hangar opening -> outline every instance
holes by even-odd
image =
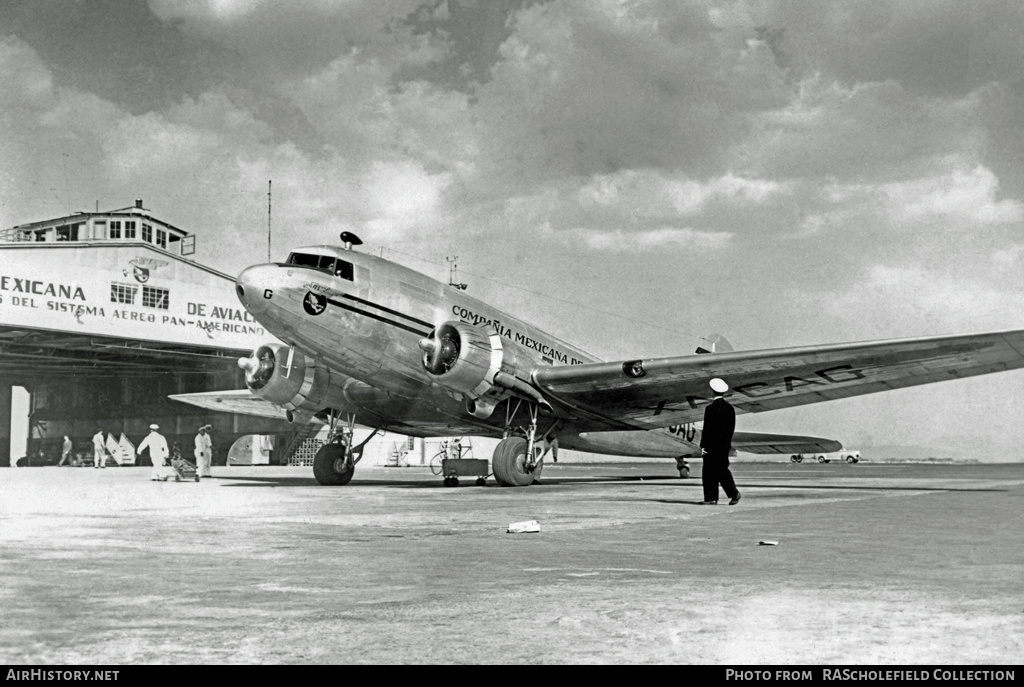
[[[194,436],[201,425],[212,425],[215,464],[225,465],[231,445],[240,437],[253,434],[271,436],[270,462],[283,462],[308,433],[276,420],[209,411],[168,400],[169,395],[245,386],[235,360],[274,338],[235,301],[233,278],[196,260],[196,236],[155,216],[139,198],[132,206],[101,212],[81,212],[0,230],[0,466],[9,466],[23,457],[11,454],[12,425],[27,432],[26,460],[33,465],[57,465],[65,434],[73,441],[74,451],[91,451],[91,437],[99,430],[118,441],[122,435],[136,446],[146,435],[151,422],[159,425],[169,444],[178,443],[185,457],[191,458]],[[20,386],[28,391],[27,405],[12,401],[12,392]]]

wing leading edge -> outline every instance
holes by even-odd
[[[607,427],[647,429],[703,420],[703,405],[710,401],[708,383],[713,376],[726,380],[731,388],[727,397],[739,413],[756,413],[1024,367],[1024,329],[1002,332],[707,354],[543,368],[534,372],[534,381],[548,399]]]

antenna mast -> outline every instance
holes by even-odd
[[[268,210],[267,233],[267,258],[268,264],[271,260],[271,219],[272,197],[272,181],[268,179]]]
[[[458,256],[446,256],[446,260],[449,264],[450,268],[449,285],[460,290],[467,290],[467,284],[463,283],[457,283],[456,279],[457,277],[457,262]]]

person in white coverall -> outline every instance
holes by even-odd
[[[194,454],[196,459],[197,473],[200,477],[211,477],[212,441],[207,431],[212,425],[205,425],[200,427],[195,438]]]
[[[105,468],[106,456],[106,448],[102,428],[93,436],[92,440],[94,451],[94,468]]]
[[[159,480],[166,481],[171,474],[170,468],[164,465],[169,455],[169,449],[165,438],[157,431],[160,428],[155,424],[150,424],[150,433],[139,445],[137,452],[141,453],[144,449],[148,447],[151,460],[153,465],[153,469],[151,475],[151,480]]]
[[[63,441],[61,458],[57,466],[62,466],[66,463],[64,462],[69,459],[73,446],[72,442],[66,434]]]

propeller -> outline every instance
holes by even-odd
[[[263,388],[272,378],[276,365],[275,356],[273,350],[266,346],[256,349],[251,357],[243,357],[238,359],[238,366],[245,371],[246,383],[249,389],[256,390]]]
[[[439,335],[436,329],[427,337],[420,340],[418,346],[424,351],[423,364],[427,371],[435,375],[440,375],[450,371],[457,361],[460,353],[460,338],[457,330],[445,328]]]

